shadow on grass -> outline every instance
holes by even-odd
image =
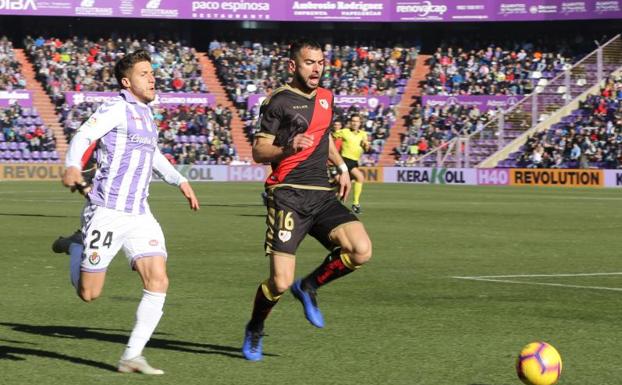
[[[66,326],[59,326],[45,325],[41,326],[12,323],[4,323],[0,322],[0,325],[11,328],[15,331],[25,333],[58,338],[79,339],[103,341],[126,345],[130,332],[122,330]],[[238,347],[175,340],[171,339],[157,338],[160,334],[156,332],[155,337],[148,342],[147,347],[161,349],[190,353],[207,354],[215,354],[238,359],[244,359]],[[277,355],[263,353],[267,356],[279,356]]]
[[[32,356],[57,359],[74,363],[111,371],[116,371],[116,367],[105,363],[99,362],[78,357],[69,356],[64,354],[44,350],[0,345],[0,360],[7,359],[5,360],[20,361],[26,360],[22,356]]]
[[[201,204],[201,206],[210,207],[227,207],[238,208],[257,207],[264,207],[264,205],[260,203],[254,204],[243,204],[239,203],[241,204]]]
[[[482,383],[473,383],[471,384],[468,385],[496,385],[498,384]],[[502,385],[504,384],[499,384]]]
[[[56,215],[40,214],[20,213],[0,213],[0,216],[5,216],[26,217],[35,217],[56,218],[74,218],[77,216],[73,215],[72,216],[66,215]]]

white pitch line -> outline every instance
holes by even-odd
[[[586,289],[611,291],[622,292],[622,288],[607,287],[595,286],[589,286],[577,285],[565,284],[553,283],[539,282],[519,281],[500,279],[487,278],[471,277],[451,277],[457,279],[470,280],[488,282],[506,283],[517,284],[543,286],[563,287],[568,288]]]
[[[526,278],[549,277],[571,277],[594,276],[609,276],[622,275],[622,272],[600,272],[598,273],[570,273],[548,274],[530,274],[508,275],[497,275],[475,276],[455,276],[451,278],[462,279],[487,278]]]

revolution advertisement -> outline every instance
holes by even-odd
[[[103,17],[176,19],[283,21],[392,22],[450,22],[473,21],[530,21],[596,19],[614,19],[622,17],[622,0],[586,0],[580,1],[558,0],[355,0],[83,0],[0,0],[0,14],[11,15]]]
[[[360,167],[367,183],[433,184],[438,185],[518,186],[575,187],[601,188],[606,187],[622,189],[622,170],[578,169],[517,169],[495,168],[487,169],[400,167]],[[189,180],[195,182],[264,182],[271,172],[271,167],[262,165],[175,165],[176,169]],[[63,163],[0,163],[0,181],[21,180],[60,180],[64,170]],[[159,180],[155,173],[152,179]]]

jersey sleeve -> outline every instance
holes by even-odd
[[[338,130],[333,133],[333,137],[335,138],[339,138],[344,139],[345,137],[345,130],[343,129],[339,129],[341,130]]]
[[[282,115],[282,110],[278,104],[273,98],[268,98],[261,107],[260,112],[260,117],[259,121],[260,129],[256,136],[260,137],[273,138],[277,135],[277,132],[280,126],[283,114]]]
[[[65,167],[75,167],[81,170],[83,164],[82,159],[84,154],[91,145],[110,131],[121,124],[125,115],[124,106],[123,102],[113,101],[101,105],[93,115],[84,123],[79,128],[70,143],[65,162]]]

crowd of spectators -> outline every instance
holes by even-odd
[[[325,44],[323,49],[326,61],[325,69],[321,83],[322,87],[329,88],[337,95],[397,95],[399,80],[408,78],[416,56],[415,48],[363,46],[358,44],[350,45],[341,45]],[[216,65],[218,74],[229,96],[239,109],[245,109],[248,96],[252,94],[268,94],[273,90],[287,83],[289,79],[287,64],[289,53],[289,45],[281,42],[264,43],[247,41],[240,43],[235,41],[221,42],[214,40],[209,44],[209,52]]]
[[[424,93],[428,95],[525,95],[531,93],[541,79],[551,79],[567,65],[572,62],[571,50],[567,42],[556,40],[554,44],[549,45],[541,42],[535,44],[528,42],[519,43],[485,44],[472,43],[468,49],[464,46],[444,44],[437,48],[429,61],[430,71],[426,77],[424,84]]]
[[[45,127],[40,117],[34,108],[26,108],[15,104],[11,106],[0,108],[0,150],[3,160],[31,160],[31,153],[36,153],[37,161],[41,152],[44,152],[47,160],[49,155],[51,160],[58,160],[56,153],[55,155],[56,142],[52,131]],[[54,151],[54,155],[50,154]]]
[[[240,164],[247,163],[250,161],[238,159],[236,149],[232,140],[230,128],[232,117],[232,111],[220,105],[213,107],[201,105],[180,105],[174,107],[154,106],[153,110],[155,122],[159,130],[159,141],[161,150],[171,163],[176,164]],[[69,139],[80,126],[99,106],[95,103],[82,103],[71,107],[65,104],[60,110],[60,119],[66,135]]]
[[[397,166],[412,166],[418,158],[424,155],[430,150],[444,145],[458,135],[470,134],[483,128],[495,115],[497,111],[494,108],[482,113],[476,106],[455,105],[437,106],[422,106],[419,99],[414,105],[409,114],[405,119],[407,130],[401,138],[400,145],[394,149],[395,161]]]
[[[201,76],[201,69],[195,49],[183,45],[179,42],[168,40],[155,40],[124,38],[104,38],[94,41],[75,36],[64,39],[53,37],[26,38],[24,44],[36,71],[38,80],[43,84],[54,101],[59,106],[64,99],[63,91],[116,91],[118,88],[113,69],[115,63],[123,54],[139,49],[145,49],[151,54],[158,90],[162,92],[208,92]]]
[[[0,91],[11,91],[17,89],[22,89],[26,87],[26,82],[21,73],[21,64],[16,60],[12,42],[6,37],[0,37]]]
[[[429,60],[430,70],[422,84],[422,94],[447,96],[464,95],[528,95],[539,85],[551,79],[572,62],[582,46],[582,40],[570,42],[562,37],[549,40],[544,38],[536,42],[520,42],[506,41],[502,43],[484,43],[476,39],[465,44],[451,43],[442,43],[435,51]],[[444,145],[460,133],[468,134],[483,128],[497,113],[497,109],[490,109],[484,113],[476,107],[455,105],[447,106],[422,106],[420,102],[416,102],[406,118],[407,133],[401,138],[401,145],[393,150],[397,165],[412,165],[420,157],[430,150]]]
[[[287,68],[289,48],[288,44],[277,42],[263,43],[247,41],[240,43],[234,41],[224,42],[213,40],[209,46],[209,54],[216,64],[218,74],[229,96],[236,106],[244,122],[247,136],[251,142],[258,129],[259,105],[247,107],[248,95],[257,94],[268,95],[275,89],[291,81]],[[337,95],[384,95],[395,97],[401,93],[416,58],[416,48],[366,46],[361,44],[345,45],[324,44],[323,48],[326,64],[320,86],[330,89]],[[376,163],[390,130],[396,119],[396,112],[393,106],[379,106],[373,109],[353,107],[344,110],[336,109],[336,119],[345,124],[350,113],[358,112],[364,121],[364,129],[369,133],[372,145],[371,151],[363,156],[361,163],[372,165]]]
[[[539,168],[589,168],[594,167],[611,169],[620,168],[622,164],[622,77],[608,78],[606,84],[598,94],[589,96],[585,101],[580,104],[580,108],[547,131],[537,133],[529,138],[523,148],[523,153],[517,158],[516,163],[518,167]]]

